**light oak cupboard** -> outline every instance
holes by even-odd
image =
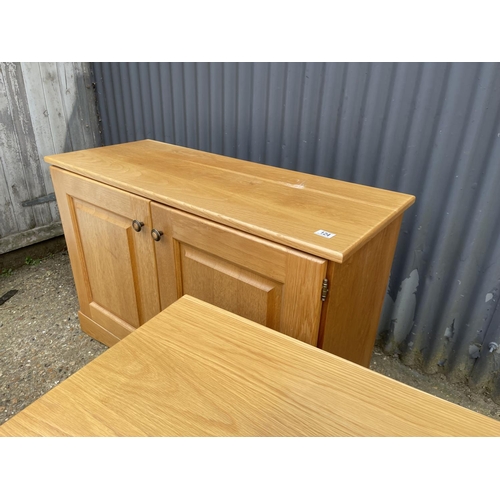
[[[365,366],[369,363],[403,213],[415,201],[413,196],[280,169],[153,141],[147,140],[45,157],[49,163],[80,304],[80,322],[84,331],[107,345],[113,345],[185,294],[192,296]]]

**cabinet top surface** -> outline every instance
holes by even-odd
[[[343,261],[414,203],[414,196],[278,168],[150,140],[134,142],[48,156],[44,160],[51,164],[110,185],[264,238],[338,262]],[[328,238],[314,233],[321,230],[336,235]]]
[[[408,386],[328,353],[188,296],[184,296],[148,322],[0,427],[0,436],[305,436],[500,436],[499,422]]]

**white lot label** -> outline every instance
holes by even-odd
[[[333,233],[328,232],[324,230],[319,230],[314,233],[314,234],[327,238],[331,238],[336,235]]]

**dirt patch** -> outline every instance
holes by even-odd
[[[397,356],[387,356],[379,347],[375,347],[370,364],[371,369],[379,373],[418,389],[490,417],[500,420],[500,406],[486,396],[476,393],[469,386],[462,384],[449,382],[445,375],[441,374],[426,374],[414,368],[404,365]]]

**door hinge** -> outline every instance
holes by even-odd
[[[322,302],[326,301],[327,296],[329,291],[328,284],[328,280],[326,277],[323,281],[322,285],[321,296],[321,300]]]

